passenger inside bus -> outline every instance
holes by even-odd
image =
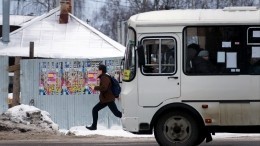
[[[197,44],[193,43],[193,44],[188,45],[187,50],[186,67],[186,72],[188,73],[192,73],[193,66],[192,61],[198,54],[199,50],[200,50],[200,46]]]
[[[208,74],[216,73],[216,67],[214,66],[213,65],[209,60],[209,52],[206,50],[202,50],[198,53],[197,57],[195,57],[192,61],[193,66],[193,70],[195,73],[199,73]]]

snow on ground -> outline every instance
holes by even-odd
[[[109,129],[108,129],[105,127],[98,125],[97,128],[97,130],[91,131],[86,129],[85,126],[77,126],[73,127],[68,130],[64,129],[58,130],[61,132],[65,134],[71,135],[70,134],[78,136],[82,136],[99,135],[105,136],[122,137],[153,137],[153,135],[139,135],[133,134],[129,132],[123,130],[121,126],[113,126]]]
[[[22,104],[11,108],[9,109],[1,115],[0,120],[0,126],[5,127],[6,130],[13,130],[18,129],[22,132],[31,131],[52,131],[54,132],[59,130],[58,125],[51,120],[50,115],[48,112],[41,110],[33,106],[26,105]]]
[[[52,121],[50,114],[47,112],[39,109],[33,106],[25,105],[24,106],[23,104],[9,109],[1,115],[0,120],[0,126],[2,126],[1,124],[9,122],[8,126],[14,126],[9,129],[16,129],[14,128],[21,129],[30,129],[27,131],[34,131],[35,129],[39,131],[39,129],[45,131],[49,129],[50,130],[57,131],[58,129],[58,125]],[[129,132],[123,130],[121,126],[113,126],[109,129],[100,125],[98,125],[97,130],[93,131],[88,130],[83,126],[79,126],[71,127],[69,130],[65,129],[59,129],[59,133],[60,132],[67,135],[83,136],[100,135],[104,136],[121,137],[152,137],[155,135],[136,135]],[[216,135],[213,135],[213,139],[231,138],[248,137],[252,136],[256,137],[260,137],[260,134],[246,134],[224,133],[216,133]],[[39,127],[41,128],[36,128],[34,127]],[[34,128],[29,128],[32,127]]]

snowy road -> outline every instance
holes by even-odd
[[[112,138],[100,136],[95,136],[93,137],[68,137],[64,139],[56,138],[51,139],[31,140],[19,140],[9,141],[11,140],[0,141],[0,146],[54,146],[69,146],[73,145],[78,146],[159,146],[156,142],[153,137],[145,138],[123,138],[125,137],[120,138],[116,137]],[[260,146],[260,137],[259,135],[255,135],[243,136],[245,135],[238,136],[230,134],[228,135],[224,134],[221,136],[214,136],[214,141],[206,144],[207,143],[203,143],[199,146],[238,146],[236,145],[245,146]]]
[[[239,146],[260,146],[260,135],[258,134],[238,134],[222,133],[223,134],[219,133],[215,136],[213,136],[213,141],[209,143],[205,143],[205,142],[200,145],[202,146]]]

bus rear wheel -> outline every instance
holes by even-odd
[[[173,112],[167,113],[160,117],[155,127],[154,131],[155,137],[158,143],[162,146],[193,146],[197,144],[199,137],[199,131],[198,124],[194,118],[188,114],[184,112],[175,111]]]

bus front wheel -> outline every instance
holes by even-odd
[[[188,114],[184,112],[176,111],[175,111],[163,115],[159,118],[157,123],[156,123],[154,131],[155,137],[158,143],[163,146],[191,146],[196,145],[199,138],[199,127],[197,122],[193,117]]]

